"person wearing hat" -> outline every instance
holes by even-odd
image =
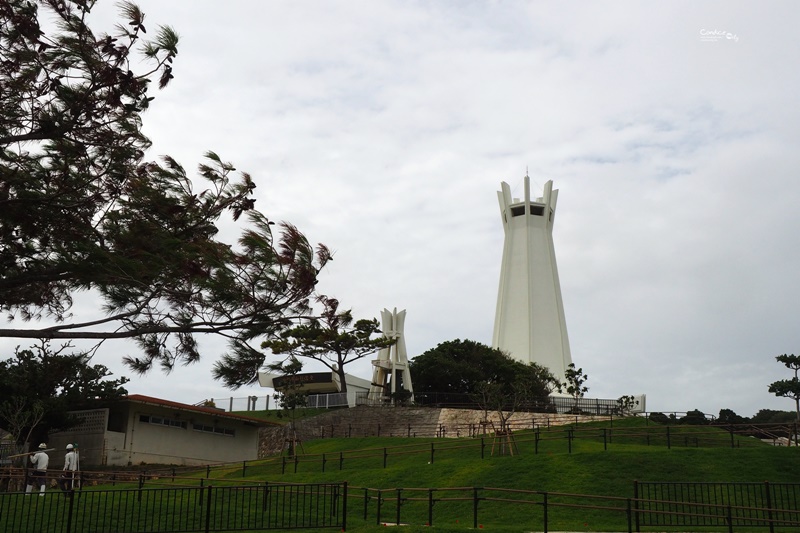
[[[75,445],[71,444],[66,444],[66,452],[63,470],[63,473],[58,483],[62,491],[68,491],[74,489],[74,481],[76,473],[78,470],[78,453]]]
[[[29,473],[28,483],[26,489],[26,493],[31,493],[33,488],[34,483],[40,485],[40,496],[44,496],[46,488],[46,472],[49,462],[49,456],[45,451],[48,446],[44,443],[39,444],[39,451],[33,454],[30,458],[33,468],[32,472]]]

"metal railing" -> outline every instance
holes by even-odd
[[[214,398],[203,400],[194,404],[196,406],[209,407],[228,412],[239,411],[257,411],[268,410],[270,407],[270,396],[254,396],[243,397]]]
[[[86,490],[63,493],[51,491],[42,494],[21,492],[0,494],[0,531],[20,533],[36,533],[43,532],[64,533],[98,531],[119,533],[148,532],[209,532],[238,530],[305,529],[334,528],[345,531],[347,515],[347,483],[307,484],[265,483],[256,485],[94,490]]]
[[[658,526],[661,532],[668,526],[681,528],[703,526],[705,531],[751,531],[754,527],[795,531],[800,524],[800,513],[791,501],[744,499],[737,504],[725,503],[703,504],[677,500],[665,501],[643,497],[636,498],[488,487],[393,488],[379,489],[352,487],[353,499],[363,499],[363,520],[380,525],[432,526],[450,522],[455,519],[475,529],[491,526],[509,505],[527,507],[531,510],[517,515],[523,519],[518,525],[527,529],[539,527],[545,532],[557,521],[561,526],[574,522],[575,514],[599,517],[616,531],[640,532],[642,527]],[[773,494],[777,495],[786,488],[786,484],[774,484]],[[707,484],[722,486],[727,484]]]
[[[518,411],[562,414],[611,415],[623,414],[623,409],[618,400],[614,399],[584,398],[572,398],[556,396],[551,396],[544,402],[533,402],[517,407]],[[370,406],[393,405],[410,405],[429,407],[444,407],[481,410],[482,409],[474,394],[462,393],[415,392],[412,399],[394,402],[381,393],[359,392],[356,395],[356,404]]]
[[[411,398],[388,399],[381,393],[373,393],[362,391],[355,392],[318,394],[308,395],[305,407],[312,408],[335,408],[351,406],[362,406],[410,405],[430,407],[445,407],[475,409],[481,409],[473,395],[464,393],[415,392]],[[557,396],[552,396],[545,402],[532,403],[521,407],[520,411],[596,415],[622,414],[622,409],[617,399],[582,398],[577,399]],[[245,397],[213,398],[198,402],[194,405],[212,407],[225,411],[257,411],[270,409],[270,396],[249,396]],[[635,408],[631,412],[642,412]]]
[[[303,407],[310,408],[331,408],[348,407],[348,393],[335,393],[308,395],[306,398],[306,405]]]
[[[633,484],[636,503],[636,531],[642,526],[725,526],[731,528],[735,526],[746,526],[767,527],[773,532],[775,527],[796,526],[800,520],[800,483],[704,482],[643,482],[637,481]]]

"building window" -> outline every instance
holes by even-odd
[[[545,208],[543,204],[530,204],[529,209],[529,213],[534,216],[543,216]],[[516,217],[525,215],[525,205],[517,205],[511,207],[511,213],[512,217]]]
[[[171,419],[163,417],[150,415],[139,415],[139,421],[142,422],[157,425],[170,427],[183,429],[187,429],[187,422],[175,419]]]
[[[193,424],[193,430],[198,431],[204,432],[233,437],[235,436],[235,429],[199,424]]]

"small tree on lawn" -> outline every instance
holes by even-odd
[[[800,380],[798,377],[798,372],[800,369],[800,356],[783,354],[776,357],[777,361],[784,364],[788,368],[794,371],[794,378],[781,380],[772,383],[769,387],[769,392],[774,394],[779,397],[786,397],[795,400],[797,420],[800,423]]]
[[[494,411],[499,419],[500,425],[499,433],[503,435],[505,444],[501,444],[501,453],[506,443],[512,449],[513,443],[509,421],[518,410],[529,408],[539,404],[544,389],[548,395],[552,391],[557,382],[548,369],[535,363],[529,363],[527,366],[513,360],[515,371],[512,381],[494,380],[489,380],[481,382],[476,385],[476,392],[472,395],[484,413],[484,423],[488,423],[488,411]]]
[[[630,414],[633,409],[639,404],[639,401],[635,399],[633,395],[623,395],[616,400],[618,412],[623,415]]]
[[[296,415],[296,408],[307,406],[307,393],[301,391],[302,383],[296,378],[302,370],[303,363],[294,357],[289,357],[287,360],[270,364],[266,367],[269,371],[278,373],[283,377],[280,390],[276,390],[273,397],[284,412],[288,414],[290,420],[284,440],[288,443],[288,456],[294,456],[295,446],[298,442],[295,425]]]
[[[585,393],[589,390],[585,384],[588,379],[588,375],[583,372],[582,368],[576,368],[575,363],[570,363],[565,371],[565,381],[562,383],[561,388],[574,399],[573,412],[577,413],[579,400],[584,397]]]

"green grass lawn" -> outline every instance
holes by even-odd
[[[222,465],[173,482],[169,477],[147,480],[144,487],[195,486],[220,486],[262,483],[321,483],[348,482],[348,531],[365,532],[387,531],[383,523],[394,523],[399,509],[401,526],[394,528],[401,531],[468,531],[473,529],[473,496],[480,496],[478,519],[480,530],[503,532],[543,531],[542,495],[508,491],[547,491],[549,531],[626,531],[624,505],[634,494],[634,481],[683,482],[794,482],[800,479],[799,448],[772,447],[750,437],[733,436],[721,429],[693,426],[670,426],[647,425],[643,419],[632,418],[607,422],[517,432],[500,455],[500,444],[490,436],[482,438],[438,439],[382,437],[322,439],[304,442],[296,458],[281,456],[240,464]],[[642,531],[727,531],[723,528],[648,528]],[[429,498],[433,498],[433,527],[427,528]],[[558,494],[613,497],[617,500],[580,498]],[[750,529],[736,527],[733,531],[769,531],[765,527]],[[379,516],[377,492],[381,490],[381,511]],[[556,503],[580,507],[552,507]],[[530,503],[513,503],[506,500],[525,500]],[[600,507],[615,507],[615,512]]]
[[[693,426],[670,426],[669,431],[670,448],[667,447],[667,426],[648,425],[640,418],[608,421],[540,430],[538,436],[532,431],[517,432],[502,456],[494,438],[426,439],[381,437],[315,440],[303,443],[297,458],[272,458],[249,464],[244,477],[239,466],[213,471],[210,483],[251,480],[297,483],[349,482],[350,499],[348,531],[378,531],[375,489],[385,490],[380,521],[395,522],[398,493],[401,488],[401,522],[410,524],[406,530],[413,531],[427,523],[428,488],[444,500],[435,503],[434,529],[441,531],[465,531],[472,527],[472,490],[442,490],[455,487],[482,487],[632,498],[634,481],[691,482],[794,482],[800,479],[799,449],[768,446],[754,438],[733,436],[721,429]],[[541,506],[487,501],[479,503],[481,529],[506,532],[542,530]],[[626,523],[620,513],[600,510],[557,508],[550,511],[549,530],[592,531],[623,531]],[[482,491],[481,497],[524,498]],[[365,494],[370,495],[366,521],[363,512]]]

